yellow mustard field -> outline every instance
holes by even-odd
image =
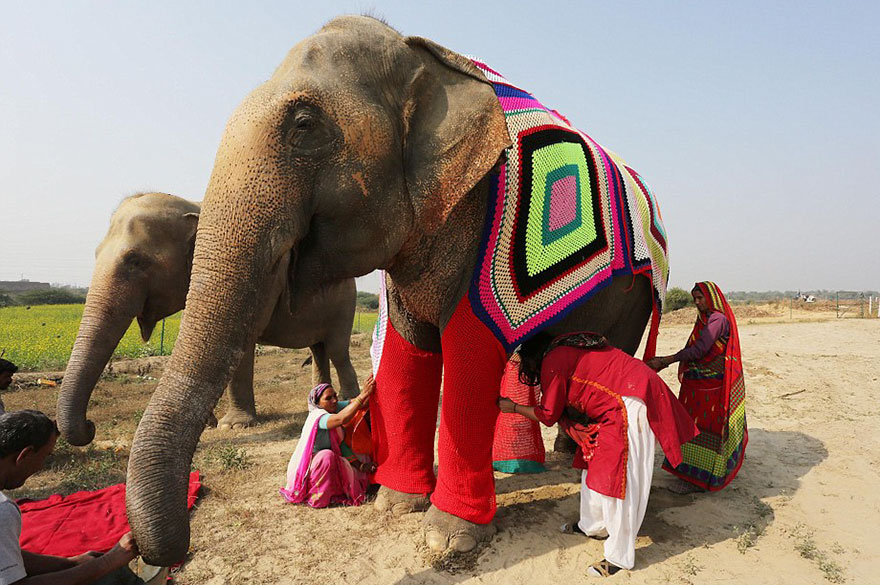
[[[0,352],[4,352],[3,357],[15,363],[22,371],[61,370],[66,366],[77,334],[84,304],[67,305],[17,306],[0,308]],[[131,358],[170,354],[178,334],[181,312],[165,319],[164,341],[162,333],[162,322],[158,323],[149,341],[145,344],[141,339],[137,324],[134,320],[116,349],[113,358]],[[352,332],[371,332],[376,322],[376,313],[360,312],[355,315]]]
[[[4,358],[14,362],[22,370],[46,370],[63,369],[68,361],[79,327],[84,304],[63,305],[19,306],[0,308],[0,351],[5,351]],[[133,321],[114,353],[115,358],[124,357],[128,358],[170,354],[179,329],[180,313],[166,318],[164,340],[162,344],[162,323],[158,323],[148,344],[141,340],[136,321]]]

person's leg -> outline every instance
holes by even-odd
[[[635,541],[646,512],[653,472],[655,437],[648,424],[645,403],[638,399],[623,397],[627,413],[628,425],[627,431],[628,441],[627,478],[625,500],[602,496],[602,508],[609,536],[604,545],[605,559],[615,566],[630,570],[634,565]]]
[[[595,537],[605,537],[608,533],[606,530],[603,511],[603,498],[608,497],[597,493],[589,489],[586,484],[586,480],[588,472],[583,470],[580,489],[580,517],[577,526],[584,535]]]
[[[323,449],[312,456],[309,468],[309,476],[306,484],[308,496],[306,503],[313,508],[324,508],[330,505],[333,498],[342,492],[342,487],[339,478],[339,458],[331,449]]]

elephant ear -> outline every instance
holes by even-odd
[[[192,261],[194,250],[198,221],[201,214],[197,212],[189,212],[182,214],[187,224],[188,231],[184,241],[186,242],[188,258]]]
[[[435,233],[445,222],[456,205],[494,166],[502,153],[511,143],[502,109],[491,85],[482,73],[470,60],[422,37],[406,37],[405,42],[419,57],[421,65],[410,80],[403,112],[404,144],[404,168],[407,187],[412,200],[417,222],[427,234]]]

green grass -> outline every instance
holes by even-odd
[[[378,314],[377,312],[359,312],[355,314],[352,333],[372,333],[376,323]]]
[[[61,370],[66,366],[76,337],[84,306],[83,304],[65,305],[17,306],[0,308],[0,352],[6,351],[3,357],[18,365],[21,371]],[[165,326],[164,343],[160,344],[162,337],[162,322],[158,323],[148,343],[142,343],[136,321],[133,321],[114,353],[114,358],[132,358],[170,354],[178,334],[181,312],[166,319]],[[355,315],[352,332],[370,333],[375,325],[377,312],[360,312]]]
[[[846,580],[846,575],[844,569],[836,560],[832,558],[824,551],[819,549],[814,539],[814,531],[799,523],[789,534],[795,539],[794,549],[799,553],[801,557],[815,562],[827,581],[834,583],[844,583]],[[842,550],[840,546],[836,544],[835,549]],[[838,554],[833,548],[833,552]]]
[[[219,469],[225,471],[242,471],[251,467],[253,463],[251,456],[245,448],[240,448],[233,445],[212,445],[203,450],[198,453],[193,462],[193,470],[198,469],[204,470],[209,469]]]

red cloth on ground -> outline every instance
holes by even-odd
[[[502,345],[489,329],[473,314],[469,300],[466,295],[461,300],[441,336],[441,343],[443,355],[444,383],[438,451],[439,465],[437,485],[431,499],[434,506],[443,511],[477,524],[486,524],[492,521],[496,508],[492,462],[492,446],[495,423],[499,413],[497,403],[502,375],[507,361],[507,355]]]
[[[33,553],[70,557],[90,551],[108,552],[130,528],[126,514],[125,497],[125,484],[119,484],[92,492],[82,491],[65,496],[53,495],[44,500],[19,500],[18,504],[22,515],[22,529],[20,542],[23,550]],[[190,473],[188,492],[188,508],[192,508],[197,498],[201,484],[198,471]]]
[[[598,439],[590,460],[586,462],[580,448],[575,456],[574,466],[583,469],[588,468],[587,485],[591,490],[612,497],[623,499],[625,495],[626,467],[628,448],[626,411],[621,396],[637,397],[646,404],[648,422],[668,459],[677,466],[681,461],[681,445],[696,437],[698,431],[690,416],[658,375],[643,362],[614,347],[590,350],[567,346],[553,348],[543,359],[541,373],[542,398],[540,406],[535,409],[535,414],[542,423],[549,426],[558,422],[567,404],[599,423]]]
[[[389,319],[379,369],[376,375],[376,389],[370,401],[372,434],[378,468],[374,478],[377,483],[400,492],[414,494],[427,494],[433,491],[436,481],[433,468],[434,458],[434,440],[443,366],[441,354],[422,350],[409,343],[397,332]]]

